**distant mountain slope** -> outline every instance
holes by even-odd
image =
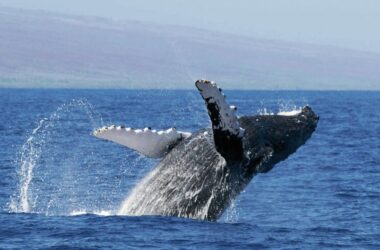
[[[130,21],[116,21],[93,17],[85,17],[64,15],[39,11],[30,11],[5,8],[0,8],[0,86],[7,87],[17,86],[58,87],[116,87],[171,88],[193,88],[193,81],[198,78],[207,78],[219,81],[221,85],[229,88],[282,89],[380,89],[380,54],[348,50],[331,47],[300,44],[249,38],[185,27],[160,25]]]

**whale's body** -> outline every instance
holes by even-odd
[[[256,174],[268,172],[277,163],[285,159],[305,143],[315,129],[318,118],[310,108],[306,107],[297,113],[288,115],[264,115],[236,117],[232,117],[234,113],[226,110],[222,103],[215,98],[216,92],[212,95],[201,92],[209,87],[217,87],[214,83],[206,81],[197,81],[197,86],[205,100],[213,126],[212,129],[202,129],[193,134],[177,133],[169,141],[165,150],[161,149],[154,153],[163,157],[159,164],[133,189],[118,211],[120,215],[156,215],[173,216],[214,221],[218,219],[229,205],[247,185]],[[136,142],[129,142],[130,134],[122,143],[141,152],[152,152],[152,145],[146,146],[142,145],[136,146]],[[116,127],[110,127],[102,130],[105,135],[100,137],[120,143],[120,134],[113,134]],[[166,131],[167,135],[173,131]],[[150,130],[144,130],[147,134]]]
[[[245,181],[239,180],[242,168],[236,163],[227,163],[225,159],[216,151],[212,141],[212,131],[208,130],[203,130],[184,140],[169,153],[148,176],[144,178],[132,192],[122,206],[119,212],[120,214],[135,215],[153,214],[201,219],[214,220],[218,218],[220,214],[229,203],[239,192],[245,185]]]

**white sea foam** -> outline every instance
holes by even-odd
[[[88,211],[85,209],[81,209],[79,210],[75,210],[69,213],[69,216],[78,216],[90,214],[101,216],[112,216],[116,214],[113,211],[107,210],[92,211]]]

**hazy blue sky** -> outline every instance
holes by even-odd
[[[327,44],[356,49],[380,52],[380,34],[379,30],[380,18],[380,1],[376,0],[261,0],[238,0],[232,1],[206,0],[137,0],[133,1],[123,0],[109,0],[105,1],[85,0],[0,0],[0,5],[5,6],[29,9],[39,9],[84,15],[93,15],[121,19],[131,19],[171,24],[177,24],[216,30],[230,33],[234,33],[256,37],[280,40],[286,40],[319,44]]]

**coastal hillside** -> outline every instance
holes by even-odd
[[[180,26],[170,26],[132,21],[113,20],[94,17],[65,15],[40,11],[31,11],[8,8],[0,8],[0,87],[32,87],[129,88],[133,87],[146,88],[193,88],[193,80],[200,78],[208,78],[219,82],[227,88],[256,89],[380,89],[380,54],[323,46],[257,39]]]

